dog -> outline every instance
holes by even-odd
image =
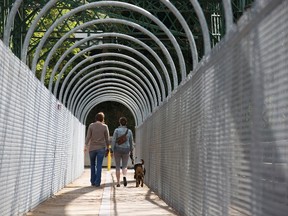
[[[136,179],[136,187],[139,187],[140,184],[142,188],[144,183],[144,178],[146,171],[145,167],[142,165],[144,165],[144,161],[145,160],[141,159],[141,163],[138,163],[134,165],[134,179]]]

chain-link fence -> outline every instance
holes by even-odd
[[[277,0],[260,0],[258,6],[254,8],[241,19],[238,27],[225,38],[185,81],[136,131],[136,155],[144,159],[147,172],[145,183],[181,215],[208,216],[242,215],[261,216],[286,216],[288,211],[288,133],[288,84],[288,2]],[[67,109],[59,104],[53,95],[38,81],[27,67],[22,63],[0,42],[0,179],[2,183],[0,187],[2,201],[0,207],[2,215],[20,215],[37,205],[80,175],[84,169],[83,146],[85,128]]]
[[[0,208],[1,210],[0,215],[21,215],[37,205],[58,191],[73,180],[82,174],[84,168],[83,145],[85,133],[85,126],[80,123],[67,109],[57,102],[55,98],[36,78],[27,67],[16,58],[0,41],[0,154],[0,195],[1,199]]]
[[[288,210],[288,70],[288,2],[272,1],[262,1],[263,5],[251,9],[240,21],[238,27],[226,37],[200,65],[195,73],[156,111],[137,129],[136,140],[137,156],[144,159],[147,172],[145,179],[146,184],[170,205],[178,211],[180,215],[209,216],[241,215],[262,216],[287,216]]]

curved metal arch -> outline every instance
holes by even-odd
[[[171,93],[172,90],[170,77],[166,67],[161,59],[155,51],[154,51],[147,45],[138,39],[135,38],[128,35],[117,33],[101,33],[99,34],[90,36],[81,40],[77,42],[72,46],[68,49],[65,52],[57,62],[51,74],[49,84],[49,88],[50,92],[52,89],[53,79],[55,75],[55,74],[59,67],[61,63],[72,50],[76,48],[80,45],[88,41],[99,38],[100,37],[115,37],[122,38],[133,41],[134,42],[140,45],[146,49],[156,60],[160,66],[163,72],[165,77],[168,90],[168,93]],[[173,79],[174,83],[174,88],[177,88],[178,82],[177,74],[176,74],[172,72]],[[44,80],[46,74],[42,74],[41,79],[42,80]],[[63,76],[59,73],[59,77]]]
[[[169,52],[162,42],[152,33],[150,31],[135,23],[125,20],[110,18],[105,18],[107,19],[94,20],[84,23],[74,28],[68,32],[62,37],[58,40],[49,53],[46,59],[42,70],[42,74],[44,74],[44,78],[46,73],[46,68],[48,67],[50,60],[57,49],[70,35],[76,32],[80,29],[82,29],[89,26],[98,24],[103,23],[114,23],[127,25],[139,30],[140,31],[147,35],[154,40],[154,41],[160,48],[164,54],[171,68],[171,71],[177,74],[176,68],[173,60]],[[58,78],[55,84],[56,88],[58,88],[59,82]],[[55,88],[54,89],[54,96],[58,93],[55,94]]]
[[[143,59],[152,69],[154,71],[157,78],[159,82],[160,88],[161,86],[162,97],[164,98],[166,97],[166,93],[165,89],[164,84],[162,81],[160,74],[155,66],[146,56],[134,49],[130,47],[123,45],[111,43],[106,43],[108,44],[104,44],[94,45],[90,47],[83,50],[74,56],[68,61],[59,74],[60,77],[60,75],[62,76],[64,72],[64,67],[66,71],[66,69],[74,60],[83,54],[92,50],[97,49],[113,48],[120,49],[124,49],[135,54],[139,57]],[[148,74],[152,76],[150,73]]]
[[[96,96],[96,93],[111,90],[115,90],[119,92],[124,93],[122,94],[128,98],[133,99],[139,108],[139,109],[141,112],[142,117],[147,116],[148,114],[148,110],[147,104],[144,104],[143,100],[141,97],[141,95],[137,94],[130,89],[130,88],[126,86],[128,84],[124,82],[121,83],[123,84],[113,82],[109,82],[107,83],[102,83],[96,86],[95,86],[89,91],[84,95],[87,95],[87,98],[83,97],[77,105],[76,105],[74,114],[75,113],[77,113],[82,109],[83,105],[83,104],[87,104],[92,96],[93,98],[95,94]]]
[[[59,99],[61,102],[66,101],[67,93],[69,90],[71,86],[74,81],[87,67],[84,68],[78,72],[77,73],[69,83],[68,88],[67,86],[66,91],[65,93],[64,88],[69,79],[71,74],[72,74],[83,64],[93,59],[100,57],[106,57],[115,56],[127,59],[135,63],[143,69],[148,74],[151,72],[142,64],[138,61],[131,57],[123,54],[115,53],[100,53],[102,54],[97,54],[93,56],[91,56],[82,61],[75,66],[65,78],[61,86],[60,92],[59,95]],[[142,75],[144,74],[136,68],[129,64],[129,65],[129,67],[137,73],[138,73],[141,78],[147,83],[151,90],[153,97],[155,101],[155,106],[157,106],[157,101],[160,105],[161,98],[160,94],[160,90],[153,76],[151,75],[152,83],[153,83],[157,93],[157,97],[152,85],[146,76]],[[57,95],[57,89],[54,88],[54,95]],[[127,65],[128,65],[127,63],[121,62],[121,64],[126,66]],[[134,77],[138,80],[138,75]],[[64,91],[65,95],[64,93],[64,98],[62,101],[63,94]],[[120,64],[120,62],[113,60],[119,64]],[[143,82],[142,80],[138,82]],[[103,61],[101,62],[105,62],[107,61]],[[135,68],[136,70],[133,69]]]
[[[15,0],[15,1],[12,8],[11,9],[9,15],[7,19],[7,22],[5,26],[3,37],[3,43],[8,47],[9,47],[10,35],[11,35],[12,25],[14,23],[15,17],[17,13],[19,8],[22,3],[23,0]]]
[[[59,0],[49,0],[47,4],[43,7],[37,16],[32,22],[30,27],[29,28],[24,40],[23,47],[21,53],[21,60],[26,63],[27,53],[28,48],[31,38],[36,27],[38,23],[42,17],[44,15],[48,12],[50,8],[54,6],[58,1]]]
[[[182,26],[189,42],[192,56],[193,67],[193,71],[195,69],[198,63],[198,53],[194,37],[188,25],[182,15],[178,10],[170,1],[164,0],[160,0],[175,16],[178,20],[179,22]],[[182,74],[181,81],[183,81],[186,77],[187,74]]]
[[[63,21],[67,18],[75,14],[84,10],[96,7],[107,6],[114,6],[123,7],[133,11],[135,11],[149,18],[158,25],[160,29],[164,31],[170,40],[174,47],[178,57],[179,56],[180,56],[179,61],[180,69],[182,74],[185,74],[185,77],[182,79],[186,78],[186,68],[184,58],[180,47],[177,41],[173,35],[165,25],[157,18],[151,14],[151,13],[140,7],[127,3],[115,1],[102,1],[100,2],[95,2],[89,3],[85,5],[80,6],[74,9],[62,16],[51,25],[42,38],[36,49],[34,57],[32,63],[32,72],[36,72],[36,66],[39,58],[40,52],[49,35],[51,34],[53,30],[59,23]],[[26,63],[26,58],[25,61]]]
[[[67,95],[69,92],[68,102],[66,103],[67,107],[70,107],[70,104],[72,100],[73,102],[76,94],[77,96],[79,88],[78,87],[74,95],[74,91],[75,89],[74,87],[72,91],[69,91],[72,85],[76,79],[80,76],[87,70],[98,65],[109,64],[116,64],[127,67],[134,71],[134,70],[138,73],[142,73],[139,71],[137,72],[137,68],[134,67],[126,63],[117,61],[105,60],[107,61],[97,62],[88,66],[77,73],[69,83],[68,88],[67,86],[67,91],[65,92],[63,101],[65,101],[66,101]],[[148,83],[148,87],[146,84],[142,79],[137,76],[133,73],[127,70],[126,70],[122,72],[124,72],[135,78],[131,80],[133,80],[138,87],[139,84],[137,83],[139,83],[143,86],[146,91],[148,95],[149,100],[151,103],[151,109],[153,110],[157,105],[157,100],[153,87],[149,85],[150,84],[149,80],[146,80]],[[118,74],[113,74],[114,76],[118,76]],[[92,73],[94,72],[89,72],[89,76]],[[92,77],[96,78],[96,75]],[[138,82],[135,81],[136,78]],[[72,99],[71,98],[71,94],[72,96],[73,94]],[[58,99],[60,100],[61,103],[62,101],[62,100]],[[105,76],[107,75],[109,74],[105,74]],[[152,87],[152,89],[148,88]],[[152,95],[151,93],[150,91],[152,91]],[[108,75],[111,76],[111,74]],[[145,94],[145,92],[142,93]]]
[[[232,9],[231,0],[222,0],[224,8],[225,17],[226,23],[225,21],[226,25],[226,34],[230,32],[233,28],[233,14]]]
[[[132,100],[136,103],[138,108],[141,113],[142,118],[146,117],[148,114],[147,108],[145,106],[141,98],[133,92],[127,87],[125,87],[125,85],[117,83],[111,83],[105,84],[107,83],[99,84],[99,87],[102,87],[98,89],[96,87],[91,91],[87,92],[87,97],[82,99],[81,100],[77,105],[75,108],[75,113],[79,113],[79,112],[84,106],[86,104],[99,92],[103,92],[108,93],[109,91],[113,91],[121,93]],[[110,84],[109,85],[109,86],[106,85]]]
[[[192,0],[190,0],[190,1],[192,5],[195,10],[197,16],[199,20],[200,25],[202,30],[204,42],[204,54],[207,55],[211,50],[211,44],[209,30],[205,16],[201,7],[198,1]]]
[[[81,116],[75,116],[78,117],[79,121],[85,124],[88,114],[93,108],[94,107],[101,103],[109,101],[112,101],[117,102],[124,105],[125,106],[130,110],[135,120],[135,123],[137,127],[142,121],[138,118],[140,118],[137,114],[137,112],[131,108],[130,104],[122,100],[118,97],[113,95],[107,95],[109,96],[103,95],[95,99],[90,103],[89,102],[89,106],[86,106],[83,111],[82,110]]]
[[[142,93],[145,98],[145,100],[149,105],[149,101],[145,93],[140,85],[134,80],[126,76],[121,74],[106,73],[104,74],[99,74],[99,76],[102,76],[108,74],[111,76],[122,77],[120,78],[128,80],[131,83],[138,87],[138,88]],[[71,96],[72,95],[80,94],[77,92],[81,91],[81,90],[83,86],[87,86],[88,83],[91,83],[91,79],[92,81],[94,78],[94,76],[89,79],[85,80],[86,78],[88,75],[85,77],[83,77],[84,82],[82,84],[79,82],[77,82],[76,86],[74,86],[71,92]],[[127,72],[128,71],[121,68],[100,68],[100,69],[93,71],[93,73],[102,72],[100,71],[110,70],[110,69],[119,71],[123,72]],[[71,112],[75,113],[75,106],[72,106]],[[68,105],[70,106],[70,104],[75,104],[75,101],[71,101]],[[118,79],[118,82],[123,82],[122,80]],[[75,94],[74,93],[75,89],[77,89]],[[128,85],[128,83],[125,84]],[[88,85],[89,87],[91,86],[89,85]],[[135,86],[131,87],[132,88]],[[74,96],[72,97],[75,98]],[[90,73],[89,75],[91,75]],[[101,81],[100,79],[99,81]]]
[[[74,99],[69,105],[71,112],[76,113],[77,111],[77,107],[78,103],[82,103],[81,102],[91,90],[97,89],[100,86],[95,86],[95,84],[103,82],[103,80],[106,81],[111,81],[111,77],[110,79],[97,80],[97,81],[91,83],[83,88],[80,93],[77,93],[77,97],[75,98],[74,96]],[[147,97],[145,97],[146,101],[145,100],[146,104],[142,104],[144,108],[145,106],[147,111],[145,114],[147,115],[148,113],[149,107],[152,108],[149,106],[149,101],[147,101]],[[128,84],[129,86],[137,92],[137,96],[138,94],[140,98],[141,96],[141,94],[139,94],[139,90],[134,86],[131,86],[131,84]],[[118,79],[119,80],[112,79],[114,80],[125,85],[127,85],[127,84],[125,81]],[[84,94],[81,99],[80,97],[83,93],[84,91]],[[108,73],[108,75],[111,75],[113,73]],[[139,86],[140,91],[143,91]],[[135,84],[137,82],[133,82],[133,80],[131,81]],[[144,100],[145,99],[142,99],[142,103]],[[120,86],[119,84],[116,85]],[[151,113],[151,110],[150,111],[149,113]],[[102,75],[97,75],[100,76]],[[117,83],[116,81],[115,83]],[[107,82],[106,83],[107,85]],[[83,85],[84,87],[84,84]]]
[[[91,107],[89,106],[93,105],[94,101],[98,99],[102,96],[105,95],[110,96],[107,98],[111,99],[114,95],[114,98],[120,99],[120,101],[122,101],[126,103],[127,107],[132,107],[135,112],[137,116],[138,121],[140,121],[142,122],[144,118],[143,119],[142,113],[139,108],[135,101],[134,102],[131,98],[127,98],[127,94],[126,96],[125,93],[117,91],[111,91],[113,90],[108,91],[108,90],[105,92],[99,92],[96,94],[92,94],[94,95],[88,98],[91,99],[87,104],[86,102],[85,106],[83,105],[76,114],[76,116],[80,116],[80,120],[81,118],[81,113],[84,113],[86,107]]]
[[[143,108],[143,113],[148,114],[146,113],[151,113],[152,108],[146,95],[142,88],[136,82],[129,78],[126,79],[126,77],[122,75],[122,79],[123,78],[129,81],[130,82],[127,82],[123,80],[112,78],[106,79],[108,78],[106,78],[102,80],[97,80],[93,82],[93,77],[92,77],[81,84],[80,89],[77,94],[77,96],[84,94],[86,97],[86,92],[89,93],[91,89],[97,88],[95,89],[97,89],[101,86],[105,86],[108,84],[107,83],[111,84],[111,86],[115,85],[118,86],[122,86],[122,88],[126,89],[132,92],[132,94],[135,94]],[[71,112],[76,113],[77,111],[76,109],[77,105],[75,104],[79,104],[83,99],[83,95],[78,102],[79,97],[75,98],[69,105],[72,106]],[[111,73],[105,73],[105,77],[107,75],[113,76],[113,74]],[[111,80],[112,80],[116,81],[114,83],[106,82]],[[97,77],[101,76],[101,74],[100,73]],[[85,84],[90,83],[89,86]],[[105,82],[103,84],[103,81],[107,81]],[[122,85],[118,84],[121,83]],[[82,87],[85,86],[84,88]]]
[[[35,29],[37,25],[37,23],[46,12],[52,7],[53,7],[58,0],[50,0],[41,10],[39,14],[37,16],[33,21],[27,33],[23,44],[23,48],[21,53],[21,61],[26,62],[27,53],[28,45],[29,47],[29,42]],[[192,4],[199,19],[200,24],[202,29],[204,40],[204,44],[205,54],[209,53],[211,49],[210,38],[206,20],[202,10],[198,2],[199,1],[190,0],[191,4]],[[12,27],[13,20],[15,19],[15,16],[19,7],[23,1],[24,0],[16,0],[11,10],[10,11],[9,18],[7,19],[7,23],[5,27],[3,40],[4,44],[8,46],[9,42],[10,35]],[[225,22],[227,27],[225,32],[229,32],[228,26],[229,26],[233,25],[233,21],[231,4],[231,0],[227,2],[227,0],[223,0],[224,4],[225,14],[225,19],[226,21],[228,16],[230,21]],[[227,12],[225,11],[230,11],[231,12]]]

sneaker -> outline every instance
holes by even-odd
[[[120,187],[120,184],[118,182],[117,187]]]
[[[124,186],[126,187],[127,186],[127,182],[126,177],[123,177]]]

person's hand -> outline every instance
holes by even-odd
[[[110,151],[111,159],[113,156],[113,152],[111,148],[109,149]]]
[[[109,149],[106,149],[105,153],[105,157],[107,157],[109,153]]]

